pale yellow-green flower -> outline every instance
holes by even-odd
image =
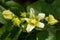
[[[25,18],[25,20],[26,20],[28,24],[26,30],[27,32],[31,32],[35,27],[44,28],[45,24],[44,26],[44,23],[39,22],[37,19],[33,18]]]
[[[12,19],[13,25],[18,26],[20,26],[21,20],[18,18],[14,18]]]
[[[58,21],[58,20],[54,18],[54,16],[53,15],[50,15],[44,19],[49,23],[47,24],[53,25],[59,22]]]
[[[26,28],[27,33],[28,32],[31,32],[35,27],[42,28],[44,28],[45,25],[43,25],[45,24],[39,21],[45,18],[45,14],[43,13],[39,13],[37,17],[35,14],[35,12],[33,8],[30,8],[30,14],[29,18],[24,18],[24,20],[26,20],[28,24]]]
[[[10,10],[6,10],[2,12],[3,17],[6,19],[11,19],[15,16]]]

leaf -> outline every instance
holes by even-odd
[[[21,36],[22,29],[20,28],[19,32],[17,34],[13,39],[13,40],[17,40],[19,36],[20,34]]]
[[[20,16],[20,13],[24,11],[25,11],[24,7],[17,3],[13,1],[7,1],[5,4],[6,8],[10,10],[18,16]]]
[[[49,26],[51,27],[47,29],[48,31],[48,38],[44,39],[47,40],[56,40],[56,39],[55,35],[56,31],[53,26]]]
[[[6,22],[7,21],[3,18],[2,13],[5,9],[5,8],[0,5],[0,23],[5,24]]]
[[[5,2],[8,1],[12,1],[10,0],[0,0],[0,5],[3,5],[4,7]]]
[[[1,29],[0,32],[1,32],[0,37],[1,40],[4,40],[8,35],[13,28],[12,24],[10,24],[12,23],[8,21],[2,28],[0,28]],[[7,24],[8,24],[8,25],[7,26]],[[3,31],[2,32],[2,30],[3,30]]]
[[[40,13],[41,12],[45,13],[46,15],[50,14],[54,15],[54,17],[60,21],[60,15],[59,17],[60,13],[59,9],[60,10],[59,4],[60,6],[59,0],[56,0],[51,4],[46,3],[45,0],[40,0],[36,2],[28,6],[27,5],[27,10],[29,13],[29,10],[31,7],[35,9],[36,14]]]
[[[11,21],[8,21],[6,25],[2,28],[1,27],[0,33],[1,31],[0,35],[0,39],[3,40],[17,40],[22,31],[22,28],[16,27],[12,25]],[[7,26],[7,24],[8,24],[8,25]],[[3,31],[3,29],[4,29],[4,30]]]
[[[13,1],[8,1],[4,4],[8,7],[16,7],[20,9],[20,10],[24,10],[23,6],[22,6],[19,4]]]
[[[19,37],[19,39],[24,40],[45,40],[47,38],[48,34],[48,32],[46,30],[42,31],[33,30],[33,32],[26,34],[28,33],[22,33]]]
[[[1,13],[0,14],[0,23],[5,24],[6,22],[5,18],[4,20]]]
[[[32,30],[34,31],[30,33],[26,36],[26,40],[36,40],[36,37],[39,32],[35,30]]]
[[[7,10],[2,6],[0,4],[0,12],[5,11],[3,10]]]
[[[22,29],[17,27],[13,27],[13,28],[5,39],[8,40],[6,39],[13,40],[17,40],[22,31]]]
[[[45,40],[48,36],[48,31],[44,30],[45,31],[39,31],[41,32],[37,33],[36,40]]]

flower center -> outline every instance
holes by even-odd
[[[37,25],[38,21],[35,19],[31,19],[29,20],[30,24],[35,25]]]

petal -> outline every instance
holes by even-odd
[[[28,33],[32,31],[35,27],[35,26],[28,24],[26,30]]]
[[[41,20],[45,18],[45,13],[39,13],[37,17],[38,17],[39,20]]]
[[[33,8],[30,8],[30,17],[34,16],[35,11],[34,10]]]
[[[45,24],[44,26],[44,23],[39,22],[37,25],[37,27],[42,28],[44,28]]]
[[[33,8],[30,8],[30,13],[32,14],[36,13],[35,12]]]

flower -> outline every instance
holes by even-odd
[[[9,10],[5,10],[5,12],[4,10],[2,14],[5,19],[12,19],[15,15]]]
[[[27,32],[31,32],[35,27],[44,28],[45,24],[44,26],[44,23],[37,21],[39,20],[34,19],[30,19],[29,21],[28,19],[28,24],[26,30]]]
[[[30,24],[28,24],[26,30],[28,33],[32,31],[32,30],[36,27]]]
[[[12,21],[15,26],[19,26],[21,22],[22,21],[18,19],[20,18],[13,18]]]
[[[45,13],[39,13],[37,17],[38,17],[39,20],[41,20],[45,18]]]
[[[35,13],[34,9],[33,8],[30,8],[30,15],[29,18],[24,18],[24,20],[26,20],[28,24],[26,30],[27,32],[31,32],[35,27],[38,27],[38,28],[44,28],[45,25],[44,25],[44,23],[40,22],[40,20],[41,20],[45,18],[45,14],[43,13],[39,13],[38,16],[35,15],[34,13]],[[38,18],[37,17],[38,17]]]
[[[58,21],[58,20],[54,18],[54,16],[53,15],[50,15],[44,19],[49,23],[47,24],[53,25],[59,22]]]

